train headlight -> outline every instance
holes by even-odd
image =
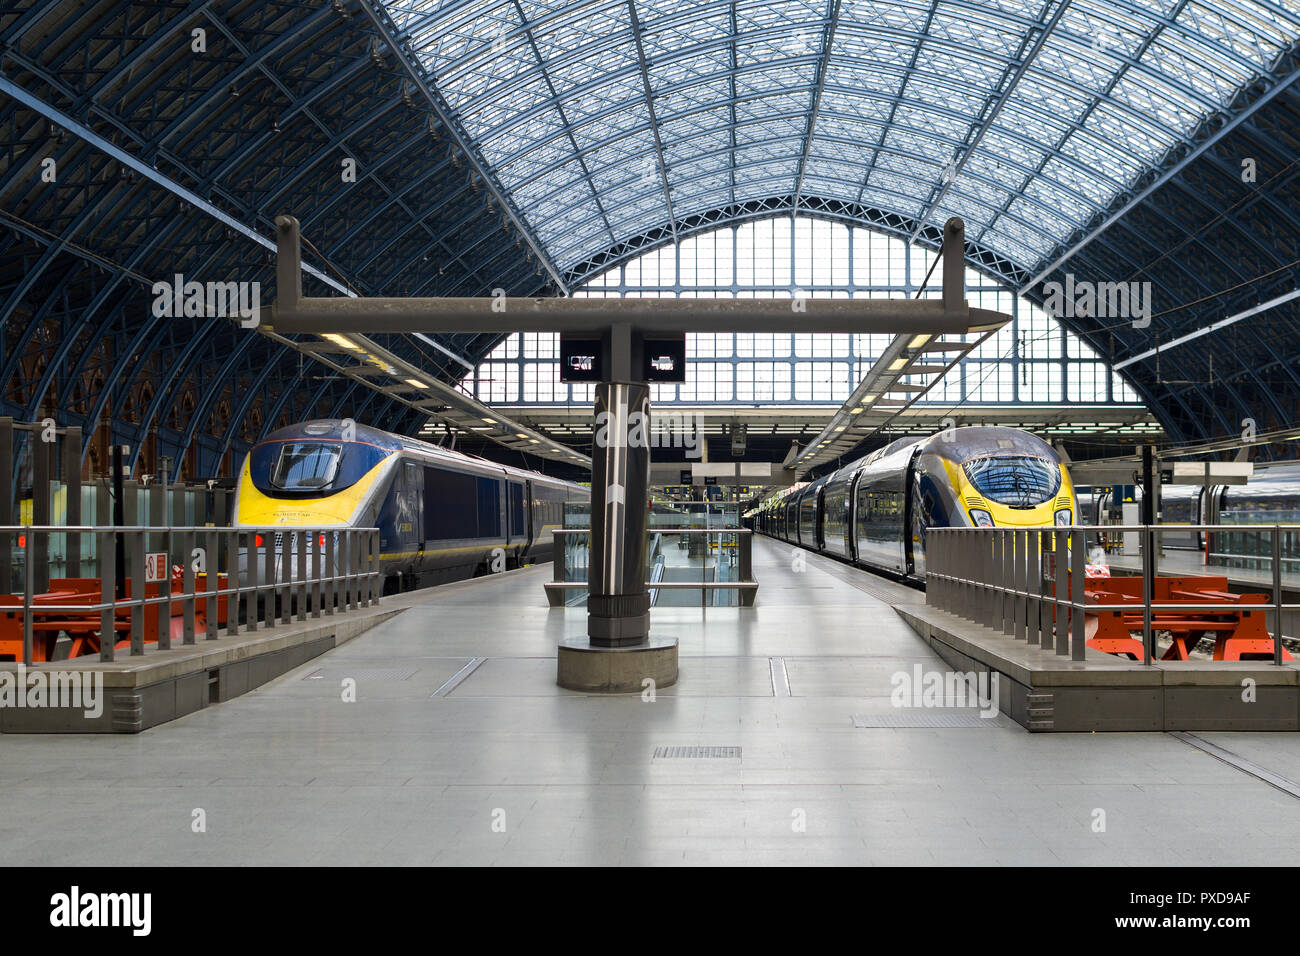
[[[1057,526],[1070,526],[1073,522],[1071,509],[1057,509],[1054,514],[1054,524]]]
[[[970,509],[969,513],[975,527],[994,527],[994,522],[992,516],[988,511],[980,509]]]

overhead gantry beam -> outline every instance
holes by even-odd
[[[950,355],[937,365],[930,358],[944,351],[964,355],[1011,320],[1008,314],[970,307],[966,299],[964,223],[955,216],[945,224],[942,248],[942,297],[932,299],[864,300],[824,299],[652,299],[463,297],[411,298],[303,297],[301,279],[301,243],[298,220],[288,215],[277,218],[277,298],[270,308],[270,325],[276,333],[358,337],[362,333],[555,332],[601,334],[613,327],[653,333],[713,332],[894,334],[896,341],[823,432],[800,456],[796,466],[802,471],[862,440],[859,423],[869,423],[874,433],[927,390],[956,359]],[[931,376],[925,386],[899,382],[903,376]],[[571,451],[533,440],[558,457],[571,457]],[[530,433],[519,438],[541,438]]]
[[[300,276],[301,251],[298,220],[290,216],[277,217],[277,298],[270,308],[270,325],[283,334],[513,332],[594,333],[618,323],[657,333],[700,332],[909,334],[952,335],[994,332],[1011,319],[1008,314],[970,307],[965,298],[964,223],[952,218],[945,229],[942,298],[917,300],[773,299],[738,299],[495,297],[390,298],[303,297]]]

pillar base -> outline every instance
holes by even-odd
[[[594,646],[580,639],[571,639],[559,645],[557,651],[557,684],[569,690],[602,693],[640,693],[646,689],[645,679],[653,680],[656,690],[673,685],[678,680],[678,640],[651,637],[639,644],[617,647]]]
[[[648,609],[639,615],[629,615],[618,617],[598,617],[589,613],[588,620],[588,639],[592,645],[604,648],[627,647],[639,646],[645,643],[650,630],[650,616]],[[648,607],[649,599],[647,593],[645,602]]]

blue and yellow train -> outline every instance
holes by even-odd
[[[1053,448],[1035,436],[1014,428],[973,426],[955,428],[924,439],[902,438],[807,485],[768,497],[750,514],[756,531],[808,549],[842,558],[858,565],[918,583],[924,583],[926,530],[931,527],[1042,527],[1074,524],[1079,512],[1069,474]]]
[[[562,527],[566,505],[589,505],[589,489],[534,472],[517,469],[345,420],[309,420],[274,432],[251,449],[239,473],[234,510],[235,527],[316,529],[377,527],[380,532],[380,564],[388,592],[470,577],[497,563],[510,568],[550,560],[553,544],[551,531]]]

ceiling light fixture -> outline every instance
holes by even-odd
[[[357,345],[342,335],[331,333],[322,334],[322,338],[349,350],[354,351],[362,351],[361,347]]]

